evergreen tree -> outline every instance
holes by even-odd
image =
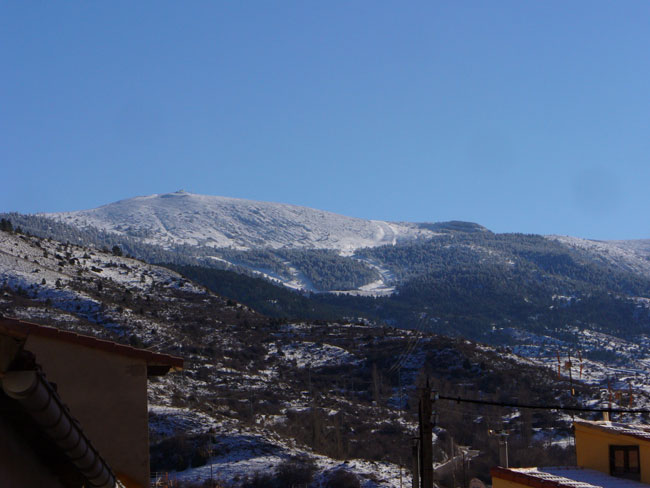
[[[9,232],[9,233],[13,232],[13,226],[10,220],[8,219],[3,218],[1,219],[0,220],[0,231]]]

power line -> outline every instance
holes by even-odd
[[[489,401],[485,400],[479,400],[439,395],[438,399],[454,401],[458,403],[467,403],[515,408],[549,410],[563,410],[572,411],[595,412],[604,413],[602,412],[617,413],[631,413],[646,414],[650,413],[650,409],[634,409],[612,408],[604,408],[576,407],[556,405],[536,405]]]

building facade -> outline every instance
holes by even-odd
[[[129,488],[143,488],[149,485],[149,457],[147,379],[183,367],[183,359],[53,328],[10,319],[1,318],[0,323],[0,403],[3,407],[0,411],[0,485],[7,488],[28,486],[77,487],[88,485],[113,486],[117,483]],[[26,483],[25,476],[33,478]]]
[[[521,488],[525,487],[540,488],[592,488],[596,487],[619,488],[636,488],[650,484],[650,426],[621,424],[607,421],[593,421],[582,420],[574,422],[576,455],[577,466],[573,467],[525,468],[516,468],[496,467],[491,470],[493,488]]]

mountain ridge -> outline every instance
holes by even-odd
[[[510,267],[521,258],[550,261],[542,265],[552,274],[563,268],[574,267],[577,258],[584,266],[590,263],[601,271],[608,267],[650,279],[650,240],[626,241],[598,241],[566,236],[538,236],[533,246],[538,250],[516,257],[522,248],[512,256],[512,245],[535,234],[496,234],[477,223],[454,221],[431,223],[392,222],[360,219],[295,205],[189,193],[182,190],[177,192],[134,197],[87,210],[26,216],[18,214],[1,214],[36,235],[50,236],[63,241],[91,243],[100,247],[119,246],[127,253],[150,262],[217,268],[264,278],[302,292],[329,292],[379,297],[394,294],[407,278],[436,269],[445,269],[459,262],[480,267],[496,265]],[[570,294],[567,289],[558,294]]]
[[[255,248],[292,248],[335,249],[341,252],[351,252],[358,248],[379,246],[431,236],[436,233],[418,224],[361,219],[296,205],[218,196],[193,194],[181,190],[176,192],[135,197],[111,203],[92,209],[71,212],[43,213],[38,215],[81,227],[93,227],[109,232],[139,239],[144,242],[168,248],[184,244],[217,248],[230,248],[240,250]]]

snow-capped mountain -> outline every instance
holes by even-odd
[[[311,292],[328,292],[391,297],[399,287],[399,294],[415,294],[423,305],[431,302],[432,296],[420,296],[426,290],[441,290],[439,282],[471,269],[470,282],[480,275],[494,276],[497,269],[506,272],[511,279],[521,279],[524,286],[536,281],[535,296],[548,301],[554,295],[573,296],[581,293],[593,295],[595,285],[602,292],[614,292],[635,298],[647,299],[650,280],[650,241],[596,241],[571,237],[495,234],[480,225],[466,222],[408,223],[360,219],[293,205],[178,192],[131,198],[89,210],[28,216],[17,214],[1,214],[16,225],[35,235],[105,248],[117,245],[127,254],[154,263],[172,263],[230,270],[264,278],[291,288]],[[475,285],[495,291],[502,282]],[[474,288],[458,292],[467,298]],[[435,303],[447,301],[440,295]],[[451,290],[460,285],[453,281]]]
[[[51,213],[42,215],[79,227],[92,227],[121,235],[137,238],[148,244],[154,244],[169,248],[183,244],[222,248],[248,249],[255,248],[283,248],[333,249],[350,252],[362,247],[372,247],[434,235],[433,231],[411,223],[397,223],[348,217],[325,211],[287,204],[263,202],[242,199],[194,194],[182,191],[137,197],[116,202],[94,209],[62,213]]]
[[[232,252],[209,249],[225,256],[252,254],[251,264],[282,262],[311,279],[346,281],[340,271],[362,272],[352,264],[372,265],[383,281],[400,285],[398,293],[370,300],[336,296],[315,297],[270,291],[248,276],[241,284],[221,270],[196,266],[178,266],[180,273],[121,255],[131,240],[79,231],[42,217],[3,214],[5,232],[0,232],[0,314],[44,323],[183,356],[188,366],[181,380],[167,377],[149,385],[153,471],[175,471],[179,481],[205,482],[217,468],[223,486],[241,488],[254,479],[258,486],[268,486],[293,466],[308,465],[313,487],[332,485],[331,479],[343,471],[365,488],[394,488],[410,482],[400,468],[416,428],[413,396],[420,371],[432,371],[441,391],[457,391],[459,383],[481,395],[499,393],[541,404],[569,401],[568,390],[576,388],[578,401],[595,406],[606,406],[609,386],[626,395],[614,399],[626,406],[632,396],[638,409],[650,405],[648,352],[650,348],[650,281],[645,274],[649,241],[603,242],[564,237],[490,233],[475,225],[459,223],[431,224],[432,239],[406,240],[399,245],[359,249],[351,257],[317,249]],[[491,419],[480,410],[457,413],[459,407],[439,402],[442,434],[435,447],[440,467],[449,464],[447,434],[486,454],[492,452],[488,437],[474,436],[475,429],[487,430]],[[548,445],[567,436],[566,415],[524,434],[522,417],[508,413],[495,419],[513,427],[513,454],[531,452],[531,438],[546,457]],[[332,308],[343,320],[287,320],[282,317]],[[271,319],[255,311],[258,304],[283,313]],[[558,357],[574,361],[557,378]],[[376,325],[369,316],[410,330]],[[465,338],[448,339],[431,334],[435,331]],[[472,345],[472,337],[498,346]],[[209,290],[207,286],[220,286],[233,295]],[[467,430],[467,418],[473,418],[474,430]],[[252,260],[264,254],[272,255],[263,262]]]

